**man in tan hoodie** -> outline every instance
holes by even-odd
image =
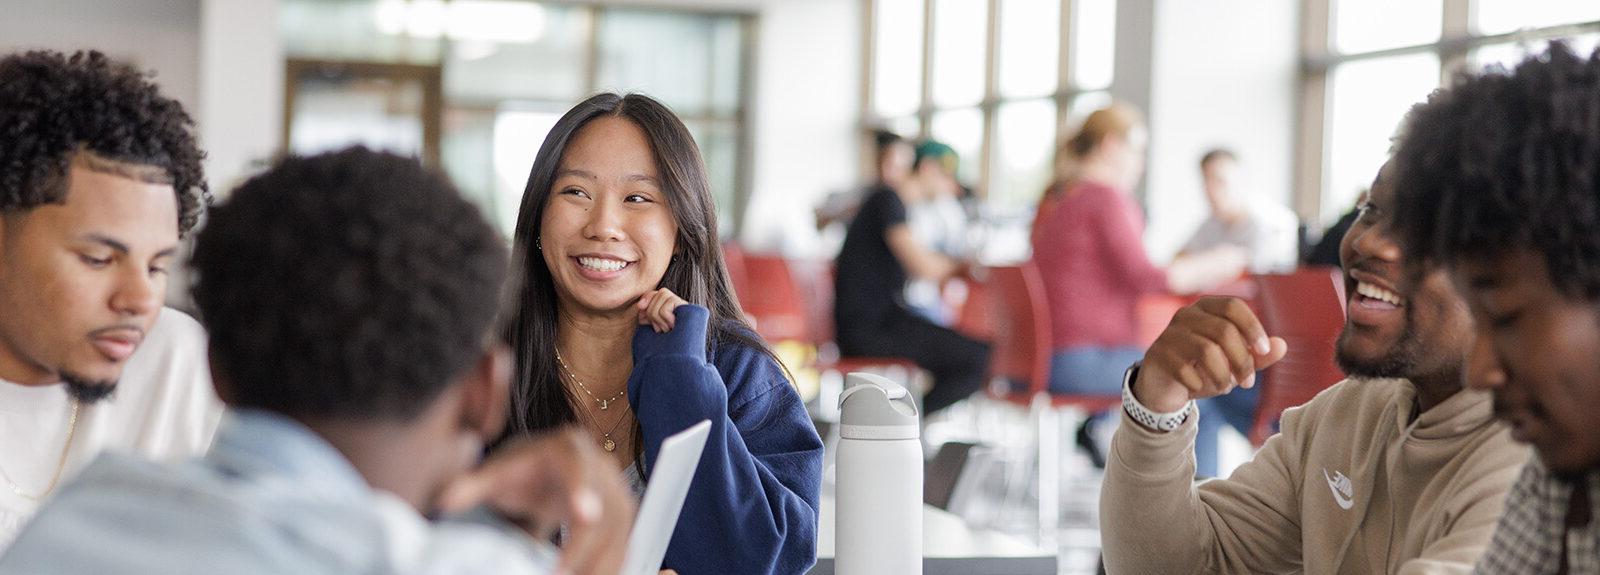
[[[1125,378],[1123,421],[1114,437],[1101,499],[1105,565],[1110,573],[1466,573],[1487,545],[1508,489],[1528,455],[1494,419],[1489,394],[1462,389],[1462,371],[1473,329],[1468,310],[1445,273],[1437,270],[1413,276],[1403,273],[1403,253],[1391,232],[1392,180],[1387,168],[1381,171],[1341,247],[1348,313],[1335,355],[1349,378],[1282,416],[1280,432],[1228,478],[1195,484],[1193,446],[1198,416],[1192,401],[1254,385],[1254,373],[1284,357],[1286,343],[1269,335],[1241,300],[1210,297],[1182,310]]]

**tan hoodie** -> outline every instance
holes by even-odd
[[[1169,434],[1147,430],[1125,415],[1112,443],[1101,499],[1101,527],[1107,572],[1115,574],[1238,573],[1374,574],[1379,573],[1467,573],[1488,544],[1508,490],[1528,456],[1526,447],[1513,443],[1506,427],[1494,421],[1488,394],[1463,390],[1412,421],[1416,390],[1409,381],[1394,379],[1350,379],[1333,386],[1302,407],[1284,412],[1279,435],[1271,437],[1252,459],[1226,479],[1193,483],[1196,417]]]

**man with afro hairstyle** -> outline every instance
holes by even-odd
[[[146,457],[173,458],[200,452],[208,446],[222,408],[212,392],[205,357],[205,333],[192,318],[162,306],[169,271],[178,264],[180,238],[194,225],[208,197],[190,116],[140,71],[91,51],[73,55],[39,51],[0,57],[0,550],[55,488],[103,450],[129,451]]]
[[[1469,387],[1492,392],[1495,416],[1510,426],[1514,440],[1531,445],[1536,456],[1529,460],[1507,498],[1503,516],[1477,568],[1479,573],[1600,573],[1600,398],[1600,51],[1585,58],[1559,43],[1508,71],[1500,69],[1479,75],[1465,75],[1411,112],[1406,135],[1393,160],[1399,182],[1395,205],[1396,231],[1418,262],[1446,266],[1467,303],[1477,328],[1464,380]]]

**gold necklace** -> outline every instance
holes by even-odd
[[[586,394],[599,403],[600,410],[608,410],[610,403],[620,398],[626,394],[626,387],[608,399],[601,399],[593,394],[565,363],[559,351],[559,348],[555,348],[555,356],[561,369],[567,376],[571,380]]]
[[[601,447],[607,452],[614,452],[617,446],[616,442],[611,438],[612,434],[628,417],[628,405],[624,403],[624,411],[617,421],[613,424],[609,430],[603,433],[603,438],[601,442]],[[598,420],[591,414],[587,414],[592,422],[598,423]]]
[[[57,466],[48,485],[42,493],[35,495],[27,493],[13,481],[11,477],[0,469],[0,477],[4,478],[13,493],[22,498],[35,502],[39,502],[50,494],[57,485],[61,475],[75,436],[80,404],[78,400],[74,399],[70,413],[68,434],[60,455]]]

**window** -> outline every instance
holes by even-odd
[[[745,74],[753,15],[521,0],[284,0],[279,23],[290,62],[307,62],[303,69],[377,70],[379,76],[321,77],[311,72],[291,89],[288,135],[292,151],[304,152],[360,142],[436,160],[466,194],[476,200],[507,234],[513,228],[532,161],[550,128],[568,108],[594,92],[643,92],[667,104],[683,119],[701,149],[725,234],[733,234],[745,198],[747,81]],[[412,77],[437,80],[420,91]],[[430,114],[426,104],[443,100]],[[417,95],[435,93],[435,101]]]
[[[1305,146],[1320,146],[1320,153],[1302,154],[1301,170],[1311,177],[1301,179],[1299,206],[1315,209],[1325,225],[1350,208],[1358,194],[1368,186],[1389,154],[1392,138],[1410,107],[1424,100],[1453,70],[1476,69],[1493,65],[1512,66],[1528,55],[1543,50],[1551,40],[1561,39],[1585,54],[1600,44],[1600,2],[1550,0],[1303,0],[1308,18],[1324,21],[1326,26],[1307,26],[1307,45],[1324,47],[1306,54],[1304,77],[1307,96],[1302,102],[1302,115],[1310,124],[1304,132],[1321,135],[1301,143]]]
[[[1053,177],[1057,142],[1089,109],[1078,108],[1110,102],[1105,92],[1113,78],[1116,0],[872,0],[868,50],[871,69],[864,112],[866,125],[888,128],[908,137],[930,137],[947,143],[962,156],[958,179],[972,187],[1002,216],[1030,210]]]

